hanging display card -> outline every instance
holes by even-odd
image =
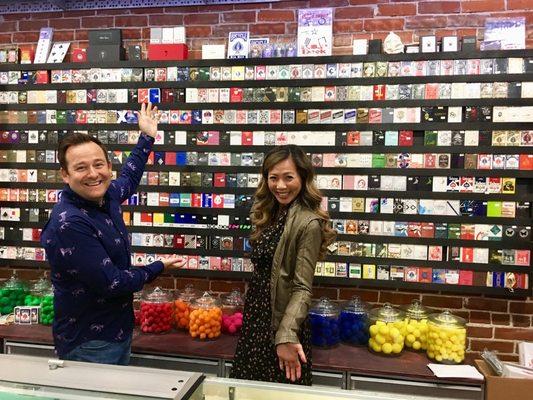
[[[331,8],[322,8],[318,9],[303,9],[299,10],[298,19],[298,56],[326,56],[332,54],[332,24],[333,16]]]

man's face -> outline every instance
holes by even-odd
[[[81,144],[69,147],[66,152],[65,156],[67,167],[66,171],[61,169],[62,178],[65,183],[69,185],[71,189],[81,197],[87,200],[100,203],[104,196],[111,182],[112,174],[111,163],[107,161],[103,149],[94,142],[88,142]]]

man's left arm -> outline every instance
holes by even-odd
[[[121,169],[120,175],[113,183],[113,187],[118,191],[121,203],[132,195],[136,190],[144,172],[145,166],[154,143],[157,133],[157,129],[159,118],[157,107],[152,107],[152,103],[144,104],[143,102],[140,112],[137,113],[139,126],[141,134],[135,147]]]

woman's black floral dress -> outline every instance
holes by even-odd
[[[285,376],[285,372],[280,370],[275,347],[272,340],[274,333],[271,329],[270,278],[274,254],[283,230],[287,213],[283,212],[275,223],[265,229],[253,249],[251,255],[251,259],[254,265],[254,269],[247,293],[243,319],[242,331],[238,342],[230,377],[234,378],[273,382],[290,383]],[[309,324],[306,318],[299,334],[299,339],[307,359],[307,364],[302,364],[302,377],[294,383],[306,385],[311,385],[312,381],[311,370],[311,333]]]

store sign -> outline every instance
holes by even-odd
[[[326,56],[332,54],[332,26],[333,14],[331,8],[323,8],[319,9],[305,9],[299,10],[298,17],[298,56]]]

